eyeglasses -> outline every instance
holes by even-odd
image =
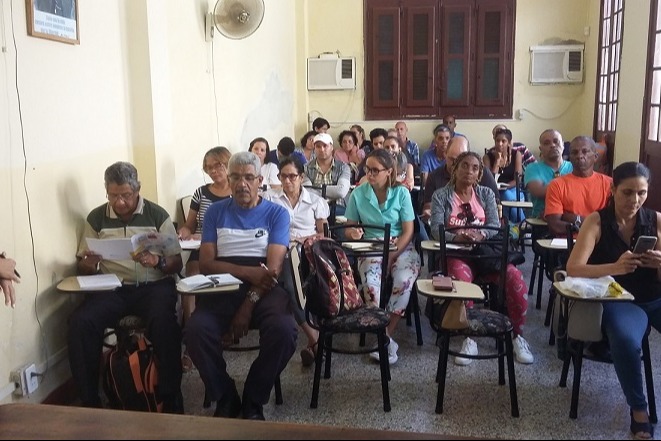
[[[470,203],[463,203],[465,204],[461,204],[460,209],[461,207],[462,212],[458,213],[457,216],[458,219],[463,220],[465,219],[467,224],[471,224],[475,222],[476,218],[472,210]]]
[[[554,171],[554,173],[553,177],[555,178],[560,176],[560,172],[558,171]]]
[[[250,174],[246,175],[242,175],[233,173],[229,175],[229,180],[235,183],[236,183],[241,180],[245,180],[247,184],[251,184],[255,182],[259,176],[252,175]]]
[[[377,175],[381,173],[382,172],[387,170],[386,168],[382,169],[376,168],[372,168],[365,166],[364,169],[365,174],[370,175]]]
[[[281,173],[280,172],[279,177],[281,181],[286,180],[294,181],[295,180],[301,175],[297,174],[285,174]]]
[[[135,192],[126,192],[128,193],[118,194],[120,195],[114,194],[108,194],[106,195],[109,202],[113,203],[119,199],[120,199],[126,202],[127,201],[131,200],[135,194]]]
[[[215,173],[227,171],[227,167],[225,164],[221,163],[217,163],[212,166],[205,166],[204,171],[207,173],[215,172]]]

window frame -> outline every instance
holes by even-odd
[[[446,114],[468,119],[507,119],[513,116],[513,67],[516,0],[364,0],[365,22],[365,120],[414,118],[425,119],[437,119]],[[413,83],[413,63],[418,55],[412,55],[413,33],[409,31],[415,11],[428,11],[430,40],[428,48],[433,57],[427,62],[428,77],[426,83]],[[397,42],[390,56],[393,70],[392,74],[383,77],[393,81],[392,91],[383,88],[385,82],[379,83],[379,64],[385,57],[375,52],[378,42],[378,18],[384,15],[393,16],[392,36]],[[486,14],[499,11],[500,29],[497,53],[486,54],[483,42],[485,38],[484,21]],[[450,25],[446,26],[450,13],[463,13],[467,18],[464,23],[463,50],[460,54],[450,53]],[[446,86],[448,79],[448,63],[451,59],[460,60],[461,78],[461,99],[449,99]],[[485,85],[482,74],[489,59],[498,59],[490,65],[496,65],[497,80],[495,98],[487,99],[481,93]],[[427,88],[425,99],[412,100],[415,84],[417,91]],[[383,94],[392,100],[379,98],[379,85]],[[423,70],[418,68],[418,79]]]
[[[595,140],[604,142],[606,146],[606,172],[611,172],[615,144],[616,126],[619,92],[619,78],[621,67],[624,26],[624,0],[602,0],[600,8],[600,25],[599,32],[594,113],[593,130],[593,136]]]

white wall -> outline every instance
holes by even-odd
[[[103,172],[108,165],[119,160],[129,160],[138,166],[143,194],[175,214],[176,198],[189,194],[204,181],[201,171],[202,155],[210,148],[221,143],[234,151],[245,150],[252,137],[265,136],[274,146],[282,136],[293,136],[296,101],[296,13],[293,0],[279,2],[278,8],[266,1],[267,12],[260,28],[247,40],[230,40],[217,33],[212,45],[204,40],[204,16],[214,3],[205,1],[122,0],[108,4],[97,2],[80,2],[80,45],[70,45],[27,36],[24,0],[0,0],[2,7],[1,41],[7,48],[0,55],[0,197],[5,203],[5,216],[0,216],[0,248],[17,259],[23,282],[17,287],[19,299],[15,310],[0,308],[0,353],[0,399],[9,400],[9,371],[31,361],[45,370],[47,359],[51,374],[31,399],[40,399],[69,376],[65,342],[67,317],[80,299],[55,292],[55,283],[75,271],[75,252],[86,214],[104,201]],[[15,85],[14,69],[18,69],[18,94]],[[12,48],[15,35],[17,49]]]

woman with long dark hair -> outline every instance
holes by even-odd
[[[634,296],[634,302],[603,302],[602,329],[608,340],[614,367],[631,412],[630,430],[636,439],[651,439],[655,431],[649,420],[641,370],[642,339],[649,325],[661,331],[661,239],[661,214],[643,206],[647,197],[651,174],[646,166],[636,162],[624,162],[613,171],[612,197],[606,207],[587,216],[582,224],[574,247],[567,263],[568,276],[595,278],[609,275]],[[636,240],[643,235],[658,237],[655,248],[640,254],[632,253]]]

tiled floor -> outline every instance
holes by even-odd
[[[390,384],[392,412],[383,412],[378,364],[373,363],[366,355],[333,355],[332,379],[326,380],[322,378],[318,409],[310,409],[313,368],[302,368],[298,350],[281,376],[284,404],[276,406],[273,397],[263,410],[268,420],[436,433],[490,438],[563,439],[629,439],[629,411],[615,375],[612,365],[586,361],[583,368],[578,420],[568,418],[571,390],[571,372],[568,389],[558,387],[562,362],[556,357],[556,347],[548,345],[549,329],[543,326],[544,310],[536,310],[531,296],[525,333],[536,360],[532,365],[516,364],[515,368],[521,418],[511,418],[508,387],[497,385],[497,368],[495,360],[474,361],[470,366],[461,367],[449,364],[444,414],[434,414],[437,387],[434,380],[438,355],[435,339],[426,317],[422,319],[424,346],[416,346],[414,328],[401,323],[394,337],[399,345],[399,361],[391,367],[392,380]],[[196,370],[185,374],[182,386],[187,414],[212,415],[214,408],[202,409],[204,388]],[[227,353],[229,369],[240,390],[255,353],[239,353]],[[653,330],[650,340],[657,395],[659,391],[661,366],[660,335]],[[521,266],[525,279],[529,282],[532,254],[528,249],[525,264]],[[305,346],[305,337],[301,335],[298,342],[299,350]],[[480,348],[488,342],[477,342]]]

